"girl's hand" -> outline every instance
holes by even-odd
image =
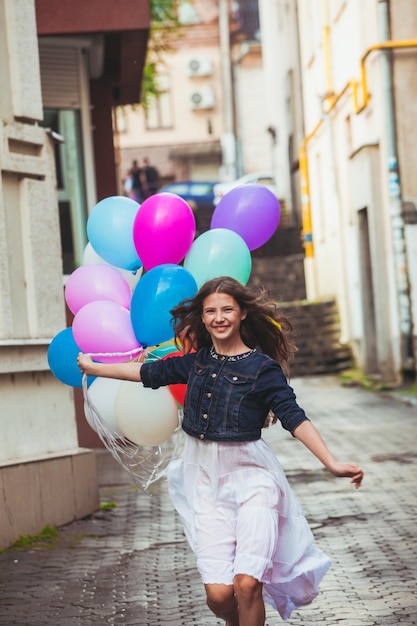
[[[82,373],[88,376],[95,376],[137,382],[141,382],[140,371],[142,363],[146,356],[145,354],[141,355],[137,361],[133,360],[115,363],[108,363],[94,362],[91,356],[80,352],[77,358],[77,364],[81,372]]]
[[[360,486],[364,475],[364,471],[355,464],[347,463],[341,463],[336,461],[329,468],[332,474],[337,477],[351,477],[351,484],[352,482],[357,490]]]
[[[77,364],[82,374],[90,375],[90,368],[93,367],[93,362],[91,356],[87,354],[84,354],[80,352],[77,357]]]
[[[146,361],[147,355],[147,354],[146,350],[143,350],[140,354],[140,355],[131,360],[134,362],[136,362],[142,364]]]

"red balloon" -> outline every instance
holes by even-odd
[[[183,408],[187,385],[183,384],[177,384],[169,385],[169,389],[172,395],[179,405]],[[183,356],[184,354],[182,351],[178,350],[167,355],[163,357],[163,360],[173,357],[178,356]]]
[[[184,403],[187,386],[186,384],[177,384],[175,385],[170,385],[169,387],[169,391],[180,406],[183,407]]]

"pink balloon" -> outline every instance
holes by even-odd
[[[196,229],[195,219],[191,208],[183,199],[175,194],[166,192],[153,195],[142,203],[136,215],[133,226],[133,239],[136,250],[146,270],[150,269],[156,266],[169,263],[178,264],[186,256],[192,244]]]
[[[130,311],[126,308],[117,303],[109,301],[95,301],[87,304],[76,313],[73,321],[72,328],[74,339],[81,351],[95,355],[100,354],[110,354],[114,356],[92,356],[96,361],[109,363],[126,361],[138,355],[141,351],[141,347],[135,336],[131,322]],[[134,351],[134,354],[122,354]]]
[[[72,273],[67,282],[65,290],[65,299],[69,308],[75,315],[82,307],[91,302],[99,300],[107,300],[115,302],[128,309],[130,308],[131,292],[130,286],[128,282],[117,269],[105,264],[92,264],[79,267]]]

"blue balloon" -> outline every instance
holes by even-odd
[[[118,268],[133,271],[141,267],[142,263],[137,254],[133,239],[133,226],[136,215],[139,209],[139,204],[132,199],[122,196],[110,196],[97,203],[90,213],[87,223],[87,233],[91,246],[98,255],[108,263]]]
[[[172,317],[170,311],[184,299],[191,298],[197,293],[197,284],[192,275],[180,265],[170,264],[163,264],[149,270],[141,279],[133,292],[130,311],[133,329],[138,342],[143,346],[154,346],[172,339],[174,334],[171,322]]]
[[[65,384],[74,387],[82,387],[82,374],[77,365],[77,356],[80,350],[73,337],[72,328],[66,328],[55,336],[49,345],[47,355],[49,367],[56,378]],[[87,385],[91,384],[96,377],[90,375],[87,379]]]

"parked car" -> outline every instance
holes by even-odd
[[[159,193],[168,192],[173,193],[183,198],[189,204],[195,215],[197,231],[200,234],[209,229],[212,215],[214,208],[214,188],[218,181],[180,181],[170,183],[159,189]]]
[[[219,183],[214,186],[214,205],[216,206],[223,196],[232,189],[238,186],[251,183],[264,185],[277,196],[277,190],[275,182],[275,178],[272,172],[266,172],[262,171],[260,172],[256,172],[245,175],[234,181],[225,183]]]

